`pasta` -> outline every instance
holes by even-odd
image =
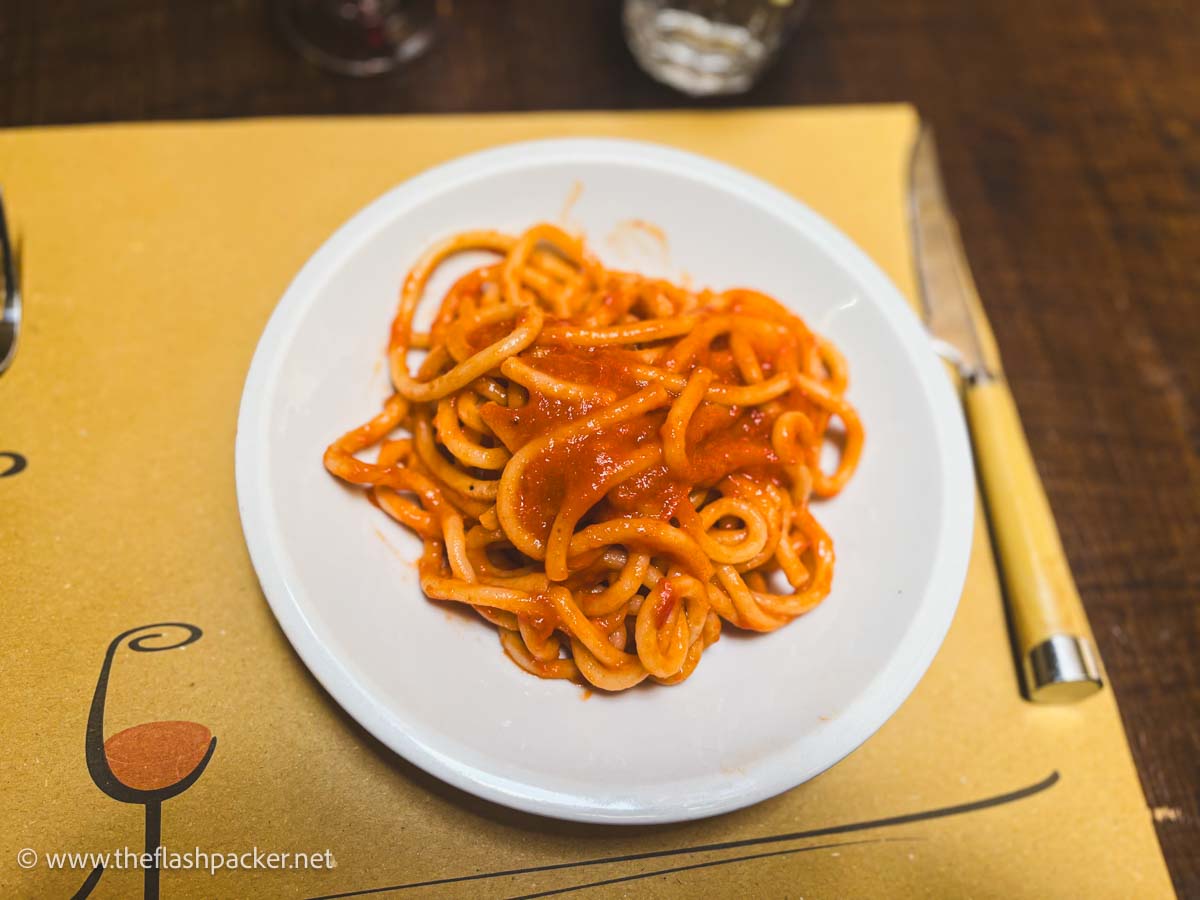
[[[834,544],[810,511],[810,500],[838,494],[853,474],[863,446],[863,425],[846,398],[847,366],[837,349],[771,298],[754,290],[692,291],[666,281],[604,268],[576,236],[540,223],[517,237],[487,230],[458,234],[430,248],[405,279],[386,352],[394,391],[374,418],[331,443],[323,458],[329,473],[366,490],[376,506],[424,539],[419,581],[429,598],[469,605],[498,629],[503,650],[518,666],[539,677],[571,679],[613,692],[649,679],[671,685],[687,679],[726,623],[741,629],[769,632],[816,607],[831,590]],[[432,272],[448,257],[466,250],[489,251],[497,258],[459,278],[445,296],[428,331],[414,330],[414,316]],[[834,472],[823,471],[819,459],[834,421],[840,422],[841,452]],[[409,365],[413,350],[426,352],[414,374]],[[377,446],[373,463],[358,457]]]

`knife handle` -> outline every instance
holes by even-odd
[[[1089,636],[1086,616],[1009,387],[1002,377],[985,376],[965,386],[965,404],[993,537],[1006,590],[1006,600],[1029,698],[1036,702],[1058,703],[1076,701],[1103,687],[1098,660]]]

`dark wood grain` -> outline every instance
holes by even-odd
[[[1075,3],[818,0],[803,30],[753,92],[731,103],[757,105],[907,100],[915,103],[936,127],[951,192],[1031,441],[1117,694],[1150,806],[1166,811],[1157,827],[1176,886],[1182,896],[1200,896],[1200,24],[1195,0],[1079,0]],[[405,70],[367,82],[316,72],[287,49],[272,27],[268,4],[254,0],[169,3],[164,0],[0,0],[0,125],[258,115],[710,106],[723,102],[693,102],[645,78],[624,47],[614,0],[454,0],[435,50]]]

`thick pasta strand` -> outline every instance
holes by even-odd
[[[834,543],[812,515],[809,500],[839,494],[853,475],[863,449],[863,423],[846,397],[849,367],[837,349],[773,299],[754,290],[695,291],[661,280],[603,268],[578,237],[541,223],[517,237],[480,229],[438,242],[415,264],[404,283],[387,350],[394,392],[378,415],[329,444],[323,460],[331,474],[363,489],[380,509],[423,538],[420,581],[430,599],[469,605],[498,630],[503,650],[519,667],[539,677],[575,680],[615,692],[649,680],[668,685],[685,681],[720,634],[722,621],[752,631],[773,631],[815,607],[832,589]],[[497,259],[460,277],[442,299],[429,332],[414,332],[413,320],[432,274],[447,259],[463,251],[490,251]],[[822,470],[819,458],[836,422],[840,454],[834,471]],[[414,374],[409,357],[413,350],[426,352]],[[359,457],[377,446],[374,463]]]

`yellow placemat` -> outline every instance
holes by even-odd
[[[699,823],[626,829],[562,824],[494,807],[439,784],[375,743],[325,695],[289,647],[263,599],[243,544],[235,500],[232,446],[241,387],[259,332],[290,278],[333,229],[362,205],[407,176],[455,155],[518,139],[568,135],[626,136],[672,144],[736,164],[792,192],[850,234],[911,297],[913,285],[903,207],[904,168],[916,119],[908,108],[283,121],[48,129],[0,133],[0,181],[23,255],[27,324],[15,365],[0,381],[0,452],[0,473],[25,468],[0,479],[0,568],[4,760],[0,770],[0,894],[67,897],[90,878],[97,898],[141,892],[144,876],[123,853],[93,874],[94,859],[54,865],[51,854],[140,850],[162,786],[190,771],[206,748],[207,731],[182,727],[124,747],[121,779],[148,792],[113,800],[90,775],[88,719],[108,643],[127,628],[180,621],[204,630],[187,648],[151,653],[120,646],[107,679],[106,737],[138,723],[172,719],[201,723],[218,739],[209,764],[192,787],[160,804],[166,865],[198,865],[195,849],[210,855],[207,868],[161,870],[162,896],[309,896],[396,888],[379,896],[513,896],[577,889],[594,898],[638,895],[1114,897],[1170,895],[1170,886],[1110,690],[1071,708],[1036,708],[1020,700],[986,531],[979,520],[966,593],[945,646],[911,699],[862,749],[815,781],[752,808]],[[319,867],[269,869],[271,852],[317,854]]]

